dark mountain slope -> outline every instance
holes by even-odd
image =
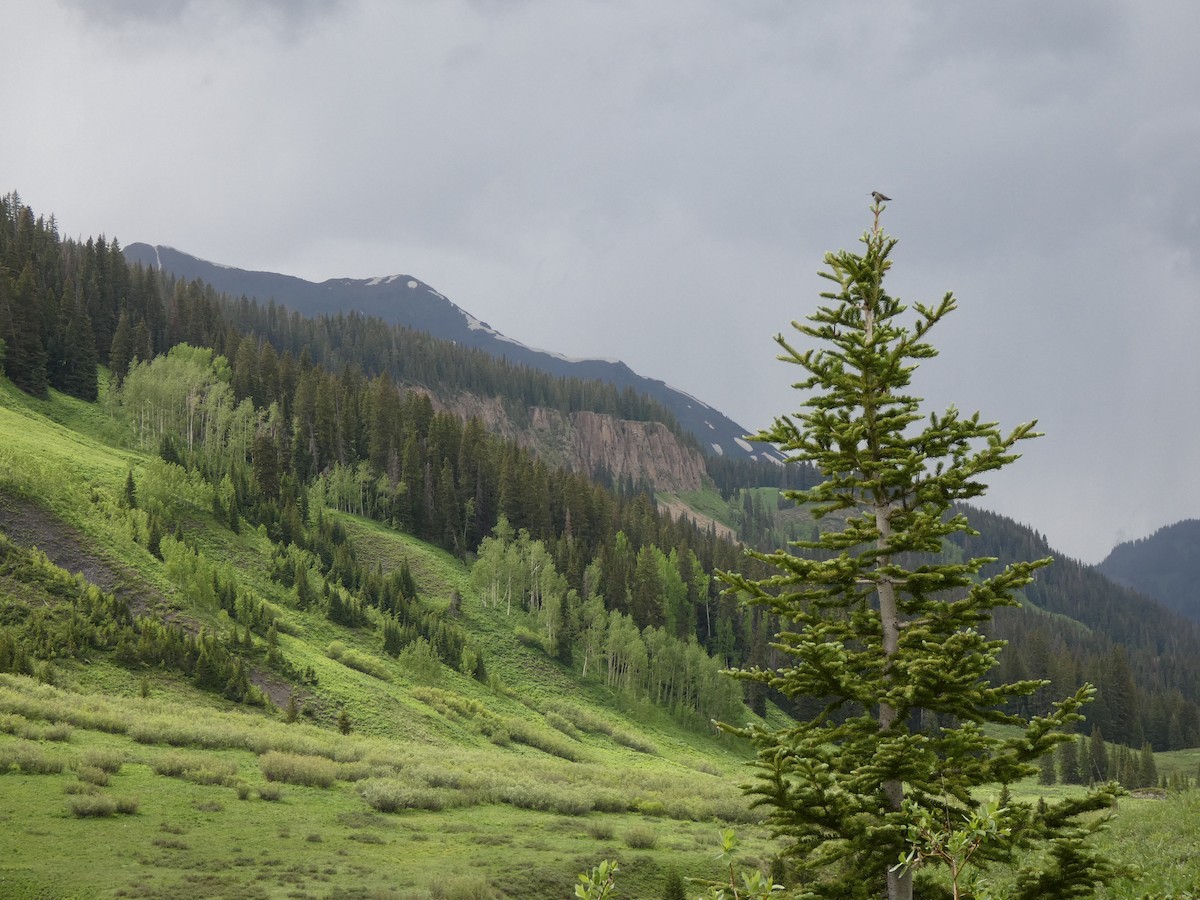
[[[273,301],[308,316],[349,310],[421,331],[560,377],[601,381],[648,396],[670,410],[682,427],[694,436],[704,452],[732,459],[780,459],[776,451],[767,445],[753,445],[743,439],[748,430],[701,401],[662,382],[639,375],[621,361],[594,359],[572,359],[529,347],[503,335],[452,303],[448,298],[420,280],[404,274],[368,279],[332,279],[318,284],[287,275],[247,271],[212,263],[168,247],[134,243],[124,249],[127,260],[164,271],[186,280],[198,279],[233,297],[244,296],[265,303]]]
[[[1161,528],[1149,537],[1120,544],[1095,568],[1111,579],[1155,598],[1168,607],[1195,621],[1200,621],[1200,520],[1185,520]]]

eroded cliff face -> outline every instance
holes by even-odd
[[[577,412],[568,415],[556,410],[539,407],[529,408],[525,422],[514,422],[496,399],[461,394],[450,403],[435,398],[434,403],[460,416],[477,418],[490,430],[516,440],[520,446],[529,448],[548,464],[592,475],[603,472],[618,480],[648,481],[658,490],[669,492],[696,490],[701,487],[704,465],[700,452],[683,445],[662,423],[629,421],[592,412]]]

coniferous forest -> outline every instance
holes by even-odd
[[[103,407],[130,427],[131,441],[158,459],[129,484],[130,501],[191,490],[233,529],[262,527],[277,547],[275,577],[294,588],[301,603],[322,604],[332,622],[363,623],[362,607],[381,609],[391,621],[380,640],[393,652],[422,637],[447,661],[486,671],[486,647],[468,647],[453,625],[412,603],[417,589],[363,563],[338,528],[310,513],[311,502],[374,519],[476,562],[475,583],[499,607],[535,615],[538,625],[527,637],[555,659],[703,721],[739,702],[717,675],[720,666],[766,663],[777,624],[724,596],[712,575],[723,568],[761,577],[736,543],[658,511],[650,484],[608,483],[548,466],[529,451],[438,409],[442,398],[465,392],[501,398],[517,422],[534,405],[662,422],[695,447],[665,410],[652,401],[597,383],[555,378],[375,320],[344,314],[307,319],[273,303],[264,306],[126,262],[115,238],[62,238],[54,218],[39,217],[12,193],[0,200],[0,330],[5,375],[30,396],[45,397],[50,388]],[[1081,730],[1130,747],[1178,748],[1200,745],[1200,629],[1072,560],[1059,560],[1026,589],[1023,608],[998,611],[991,632],[1009,641],[996,679],[1048,678],[1051,685],[1022,703],[1035,707],[1090,681],[1100,688]],[[805,485],[805,469],[710,459],[710,483],[726,498],[746,497],[746,542],[764,544],[781,537],[774,523],[800,510],[756,509],[747,492],[754,487]],[[1052,553],[1040,536],[1001,517],[973,510],[983,535],[946,552],[1028,560]],[[163,558],[187,554],[187,522],[165,501],[148,503],[144,538]],[[220,656],[209,636],[181,636],[180,666]],[[760,712],[769,698],[787,709],[788,701],[750,684],[745,701]],[[216,575],[216,592],[236,614],[239,594]],[[241,683],[234,654],[212,683]],[[269,630],[269,618],[246,611],[243,627]],[[153,642],[131,632],[124,643]]]

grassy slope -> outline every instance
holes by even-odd
[[[279,713],[236,708],[167,672],[131,672],[101,658],[55,666],[55,688],[10,675],[0,683],[0,818],[0,896],[397,896],[567,896],[576,873],[608,856],[621,860],[626,896],[655,895],[668,865],[686,874],[714,875],[719,822],[737,821],[749,859],[766,858],[771,849],[737,789],[747,749],[701,730],[687,729],[662,711],[623,700],[599,683],[582,683],[562,667],[515,640],[511,628],[520,618],[480,607],[461,563],[444,553],[365,520],[342,517],[364,558],[394,565],[407,558],[423,596],[444,606],[455,589],[464,594],[463,624],[485,650],[493,685],[484,685],[443,667],[434,679],[418,679],[382,653],[371,629],[349,631],[288,607],[286,594],[266,576],[269,542],[248,528],[236,536],[197,509],[188,536],[211,559],[232,563],[241,584],[285,610],[281,649],[297,668],[314,667],[320,683],[303,696],[313,716],[287,726]],[[0,494],[42,507],[109,569],[156,598],[153,606],[219,627],[220,611],[182,609],[159,564],[134,539],[116,504],[128,468],[145,462],[137,453],[112,447],[118,431],[100,409],[56,395],[48,402],[29,400],[0,379]],[[78,819],[67,810],[83,784],[77,772],[100,747],[125,761],[98,795],[137,800],[137,814]],[[269,802],[262,753],[297,749],[338,761],[338,777],[326,788],[283,783],[279,802]],[[414,809],[392,814],[375,812],[359,793],[372,783],[404,788]],[[349,668],[324,654],[334,639],[375,659],[391,676],[390,683]],[[331,725],[344,704],[354,729],[344,738]],[[192,776],[164,775],[182,754]],[[150,677],[149,697],[139,696],[144,673]]]
[[[621,860],[621,896],[657,897],[665,870],[711,877],[718,827],[750,818],[736,784],[744,778],[745,747],[681,725],[660,711],[627,702],[596,682],[584,682],[514,639],[512,620],[477,603],[458,560],[368,521],[343,517],[362,558],[394,564],[406,558],[425,597],[444,605],[456,589],[464,595],[463,624],[485,650],[494,683],[488,687],[445,669],[432,681],[416,678],[379,652],[370,630],[351,632],[288,607],[284,593],[266,577],[267,541],[252,531],[235,536],[198,511],[191,536],[210,558],[232,561],[242,584],[284,609],[289,631],[280,645],[297,668],[314,667],[321,681],[306,699],[314,716],[287,726],[278,713],[238,709],[170,674],[132,672],[100,659],[58,667],[53,687],[9,675],[0,679],[0,897],[569,897],[574,874],[606,857]],[[143,462],[138,454],[112,447],[120,435],[99,408],[57,396],[48,402],[30,401],[0,378],[0,494],[38,500],[141,592],[158,592],[160,609],[178,604],[159,564],[136,543],[114,505],[128,467]],[[1116,858],[1147,867],[1144,883],[1115,887],[1107,897],[1139,897],[1144,890],[1181,891],[1200,883],[1200,858],[1185,848],[1198,801],[1195,793],[1160,801],[1125,800],[1108,842]],[[96,796],[136,801],[136,814],[80,819],[69,811],[101,751],[122,764]],[[294,760],[296,754],[336,767],[329,787],[267,781],[270,759]],[[387,683],[328,659],[324,649],[334,640],[379,660],[393,678]],[[738,823],[747,865],[769,857],[773,846],[758,826]],[[374,787],[392,790],[413,808],[387,814],[374,811],[361,796]],[[1195,773],[1196,753],[1160,755],[1160,769]],[[340,703],[346,705],[355,729],[344,737],[331,726]],[[215,611],[190,610],[196,620],[219,624]],[[1015,786],[1017,796],[1036,796],[1042,789],[1031,783]],[[496,722],[523,740],[498,741]],[[149,697],[140,697],[143,673],[150,676]]]

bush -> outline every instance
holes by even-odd
[[[269,781],[325,788],[330,787],[337,778],[338,764],[329,759],[319,756],[309,756],[271,751],[260,757],[260,767],[265,778]]]
[[[150,765],[156,774],[171,777],[177,777],[200,785],[222,785],[232,783],[237,770],[236,763],[209,755],[173,752],[165,754]]]
[[[655,831],[650,828],[643,826],[635,826],[627,831],[624,835],[624,841],[627,846],[632,849],[652,850],[656,847],[657,841],[657,835]]]
[[[274,802],[281,800],[282,796],[282,792],[281,787],[277,784],[267,784],[258,787],[258,795],[260,800]]]
[[[576,740],[580,739],[581,734],[574,724],[556,712],[550,711],[545,713],[545,720],[547,724],[566,735]]]
[[[79,780],[85,782],[99,786],[107,786],[110,776],[108,772],[103,769],[92,766],[79,766],[77,769],[77,776]]]
[[[95,748],[85,751],[81,758],[81,766],[100,769],[110,774],[118,774],[126,759],[125,754],[118,750],[101,748]]]
[[[377,811],[391,813],[406,809],[424,809],[438,812],[447,805],[449,794],[445,790],[414,785],[394,779],[371,779],[360,783],[359,792],[367,804]]]
[[[72,815],[78,818],[108,817],[114,815],[117,810],[117,802],[112,797],[102,794],[86,794],[71,797],[67,802],[67,808]]]
[[[351,648],[347,648],[342,642],[335,640],[328,645],[326,652],[327,656],[350,668],[355,669],[385,682],[391,682],[393,678],[392,674],[381,661]]]
[[[656,746],[643,738],[637,735],[622,731],[615,728],[611,733],[612,739],[619,744],[641,753],[657,756],[659,752]]]
[[[38,745],[31,742],[21,741],[16,744],[0,749],[0,774],[7,772],[15,765],[22,774],[60,774],[65,766],[63,758],[56,755],[48,755]]]
[[[73,732],[72,726],[63,722],[49,724],[42,732],[40,736],[42,740],[57,742],[68,742]]]
[[[592,822],[587,827],[587,833],[593,838],[597,840],[611,840],[613,836],[614,832],[612,825],[605,822]]]

